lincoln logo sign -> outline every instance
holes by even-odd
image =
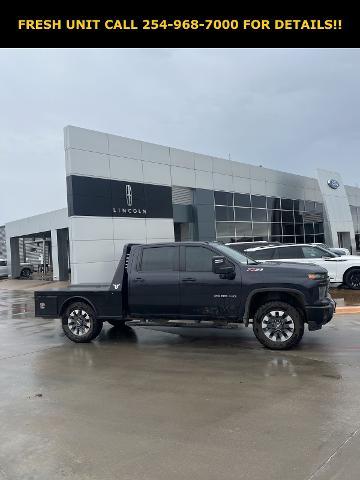
[[[339,188],[340,184],[336,179],[329,179],[327,182],[328,186],[333,189],[335,189]]]
[[[132,190],[131,185],[127,184],[126,187],[126,200],[128,207],[131,207],[132,205]]]
[[[126,215],[136,215],[143,216],[147,213],[146,209],[142,208],[134,208],[133,205],[133,193],[132,188],[130,184],[126,184],[125,189],[125,197],[127,208],[125,207],[113,207],[113,213],[117,214],[115,213]]]

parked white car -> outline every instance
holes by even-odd
[[[25,278],[29,278],[32,274],[34,270],[34,266],[32,264],[28,263],[21,263],[20,266],[21,268],[20,273],[20,277]],[[5,259],[0,259],[0,277],[8,277],[9,271],[8,272],[7,260]]]
[[[282,245],[251,248],[244,251],[245,255],[261,262],[275,261],[303,263],[310,263],[318,265],[325,268],[328,272],[331,283],[342,283],[352,289],[360,290],[360,256],[351,255],[347,256],[339,256],[321,247],[308,244],[296,244],[292,245]]]

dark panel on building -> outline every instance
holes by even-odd
[[[162,218],[172,218],[173,214],[172,207],[171,187],[165,186],[113,180],[72,175],[67,178],[67,188],[69,216],[125,217]]]
[[[206,241],[216,240],[215,221],[214,196],[213,190],[199,189],[194,189],[194,206],[195,228],[194,236],[196,240]]]
[[[69,232],[67,227],[62,229],[58,229],[57,232],[58,257],[59,273],[59,280],[64,281],[69,280]]]
[[[174,223],[190,223],[194,222],[193,206],[191,205],[175,204],[173,206],[173,215]]]

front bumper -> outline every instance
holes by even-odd
[[[311,306],[306,306],[306,312],[307,320],[309,331],[317,330],[322,328],[322,326],[329,322],[332,319],[336,309],[336,303],[331,297],[327,297],[322,301],[321,305]]]

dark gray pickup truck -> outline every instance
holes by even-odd
[[[290,348],[298,344],[303,335],[305,323],[312,330],[317,330],[332,319],[336,304],[329,295],[327,271],[321,267],[309,264],[281,263],[276,262],[261,264],[226,246],[215,242],[183,242],[155,244],[126,244],[111,285],[74,285],[64,289],[35,292],[35,308],[36,316],[48,318],[61,318],[65,334],[74,342],[89,342],[99,334],[105,321],[118,326],[129,321],[137,321],[136,325],[176,325],[182,321],[191,321],[196,325],[226,326],[252,323],[254,332],[259,341],[266,347],[277,350]]]

